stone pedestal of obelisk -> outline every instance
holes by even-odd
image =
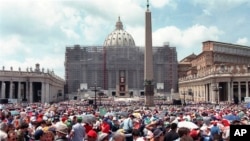
[[[149,9],[149,3],[147,3],[147,9],[145,13],[145,46],[144,63],[144,77],[145,95],[145,106],[152,107],[150,106],[154,106],[154,92],[153,71],[153,63],[152,46],[152,32],[151,17],[151,13]]]

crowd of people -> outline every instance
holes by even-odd
[[[157,105],[154,107],[144,107],[135,103],[129,106],[119,105],[119,103],[113,103],[113,106],[99,106],[98,108],[94,109],[93,105],[80,106],[75,103],[82,103],[78,101],[68,101],[54,104],[46,104],[36,103],[24,105],[17,104],[5,105],[0,105],[0,141],[86,141],[170,141],[230,141],[230,125],[249,125],[250,121],[250,109],[243,104],[236,105],[234,104],[223,104],[219,105],[205,104],[195,104],[182,106],[172,105]]]

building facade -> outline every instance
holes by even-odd
[[[198,102],[210,102],[215,103],[222,102],[240,102],[244,100],[244,97],[249,97],[250,71],[250,47],[226,43],[211,41],[204,41],[203,44],[203,51],[198,55],[192,55],[185,58],[180,62],[178,68],[183,71],[179,73],[179,93],[182,100],[188,100]]]
[[[40,69],[40,65],[36,63],[36,67],[33,71],[32,68],[27,68],[27,70],[25,71],[21,71],[21,68],[17,71],[13,70],[13,67],[9,70],[5,70],[4,66],[0,72],[0,95],[1,99],[15,99],[20,102],[40,102],[45,103],[56,102],[64,99],[64,89],[65,81],[59,77],[55,75],[53,71],[49,71],[45,72],[44,69]]]
[[[115,30],[108,35],[104,42],[103,46],[83,46],[77,45],[69,47],[66,47],[65,59],[66,89],[67,93],[71,94],[75,93],[79,90],[83,91],[96,85],[102,89],[104,93],[110,96],[128,97],[138,95],[136,96],[144,95],[144,48],[135,45],[133,37],[123,29],[123,25],[119,17],[118,19]],[[162,46],[153,47],[153,64],[154,74],[155,90],[157,90],[157,84],[162,84],[162,88],[158,87],[162,93],[168,93],[172,89],[177,90],[178,81],[177,66],[178,66],[176,48],[167,44]]]

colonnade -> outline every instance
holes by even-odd
[[[49,94],[51,90],[50,91],[50,87],[49,83],[41,82],[23,81],[0,81],[0,97],[3,99],[7,98],[10,99],[17,99],[18,101],[37,102],[49,102],[50,100],[51,99]],[[57,93],[56,91],[53,93]]]
[[[224,102],[233,102],[236,97],[240,103],[244,98],[245,97],[249,97],[249,85],[250,81],[246,80],[242,80],[238,79],[240,80],[230,81],[225,81],[211,82],[207,81],[199,83],[195,82],[197,83],[188,82],[190,83],[181,85],[179,90],[180,92],[180,94],[186,93],[189,91],[191,91],[193,99],[193,101],[198,102],[212,102],[214,103],[223,101]],[[182,98],[184,97],[182,96],[181,96]]]

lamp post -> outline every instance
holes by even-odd
[[[184,98],[183,103],[184,101],[183,105],[186,105],[185,97],[186,93],[185,91],[183,92]]]
[[[92,91],[94,91],[94,96],[95,94],[94,99],[94,108],[96,111],[97,107],[97,92],[99,91],[100,87],[97,87],[97,83],[95,81],[94,86],[93,88],[92,86]]]
[[[219,92],[218,94],[219,90],[220,89],[223,87],[219,87],[217,84],[214,88],[215,94],[217,95],[217,99],[216,104],[219,105],[219,100],[220,102],[219,97]]]
[[[99,106],[101,106],[102,105],[101,100],[102,95],[100,93],[100,101],[98,102],[100,102]]]
[[[96,86],[96,82],[95,84],[94,91],[95,93],[94,106],[95,111],[97,108],[97,104],[96,93],[97,91]]]
[[[216,94],[217,95],[219,94],[217,92],[220,90],[216,87],[215,86],[214,90]],[[219,103],[219,99],[217,98],[216,104],[218,105]]]
[[[99,97],[99,105],[101,106],[102,105],[101,100],[102,102],[102,97],[104,94],[102,91],[98,93]]]

